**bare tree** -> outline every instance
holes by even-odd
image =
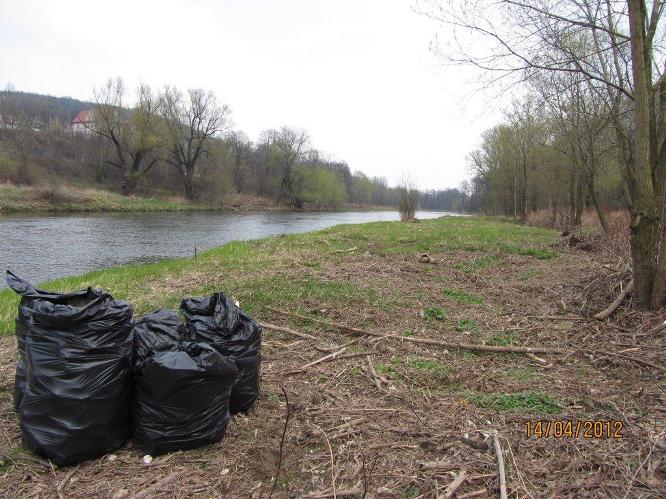
[[[574,201],[571,206],[575,209],[574,223],[580,223],[580,214],[583,208],[581,183],[585,186],[604,231],[608,232],[608,223],[605,212],[600,204],[596,185],[602,161],[614,148],[609,136],[611,117],[600,98],[583,82],[574,74],[549,72],[542,78],[535,78],[533,84],[548,107],[557,132],[565,139],[566,147],[560,151],[570,157],[575,168],[570,172],[571,181],[570,200]]]
[[[47,131],[47,138],[49,153],[49,172],[50,186],[49,195],[51,203],[55,203],[58,197],[57,192],[58,188],[57,181],[58,169],[65,156],[65,147],[66,143],[65,130],[62,124],[56,118],[50,125]]]
[[[481,0],[473,2],[428,2],[423,12],[449,25],[455,36],[450,61],[472,65],[488,74],[487,84],[512,85],[544,72],[574,73],[602,99],[610,114],[617,145],[618,160],[623,172],[625,202],[631,215],[631,241],[634,288],[633,303],[636,308],[657,308],[666,304],[666,90],[663,14],[665,1],[566,0],[547,2],[539,0]]]
[[[416,212],[418,208],[419,191],[417,189],[414,180],[407,174],[403,174],[398,185],[398,209],[401,221],[406,222],[412,222],[416,220]]]
[[[174,167],[184,184],[186,198],[190,200],[196,200],[199,196],[204,180],[198,169],[202,159],[210,155],[212,140],[223,132],[228,126],[230,110],[226,105],[219,106],[215,96],[212,92],[199,89],[190,89],[185,96],[177,89],[173,87],[167,87],[162,95],[163,103],[163,112],[170,142],[167,162]]]
[[[276,150],[281,170],[281,179],[278,200],[281,202],[293,205],[295,201],[295,195],[293,173],[293,166],[300,160],[304,154],[309,140],[308,133],[304,130],[299,130],[286,127],[282,127],[275,136],[273,141],[273,145]]]
[[[128,109],[124,108],[125,88],[121,78],[109,79],[106,84],[95,92],[95,106],[92,124],[89,128],[94,132],[110,141],[115,151],[115,157],[105,160],[108,164],[120,170],[122,177],[122,193],[127,196],[134,192],[141,178],[148,173],[161,158],[161,150],[163,146],[163,136],[160,131],[161,123],[160,113],[161,107],[160,99],[156,98],[148,86],[142,83],[137,90],[137,101],[135,107]]]
[[[2,111],[7,114],[8,118],[12,121],[12,127],[7,136],[10,143],[13,147],[17,160],[17,184],[32,185],[33,179],[30,170],[32,159],[38,139],[36,132],[37,127],[40,125],[39,118],[40,111],[34,103],[28,106],[21,106],[13,94],[10,93],[3,101]]]
[[[235,188],[237,193],[241,193],[245,187],[247,174],[247,162],[248,156],[252,149],[252,143],[244,132],[240,131],[233,131],[227,134],[226,139],[232,155],[233,161],[233,169],[232,174]]]

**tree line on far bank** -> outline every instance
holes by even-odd
[[[0,180],[26,185],[48,183],[55,197],[59,181],[118,190],[124,194],[182,194],[190,201],[219,203],[230,195],[258,196],[286,206],[300,208],[335,209],[347,206],[396,206],[400,195],[400,187],[391,187],[384,177],[369,177],[359,171],[353,172],[345,162],[332,159],[313,147],[306,130],[285,127],[263,131],[254,142],[242,131],[232,128],[230,107],[219,103],[212,92],[201,89],[191,89],[185,92],[171,86],[157,92],[143,83],[131,93],[120,79],[111,79],[94,92],[94,101],[90,103],[12,91],[0,92],[0,110],[6,126],[0,130]],[[421,208],[436,210],[461,210],[466,208],[463,194],[457,188],[419,193]],[[78,111],[93,110],[75,134],[69,129],[69,123]]]

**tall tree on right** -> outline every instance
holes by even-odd
[[[487,84],[517,85],[544,72],[575,73],[579,85],[589,89],[602,98],[614,130],[618,159],[623,172],[624,198],[631,217],[630,223],[633,279],[633,303],[635,308],[658,308],[666,304],[666,61],[663,48],[665,34],[662,19],[665,1],[563,0],[552,2],[537,0],[480,0],[476,2],[434,0],[423,3],[423,13],[448,25],[457,40],[440,53],[454,63],[474,65],[488,75]]]

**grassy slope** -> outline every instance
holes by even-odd
[[[304,272],[296,277],[290,271],[295,261],[315,269],[325,260],[339,260],[345,253],[334,251],[353,248],[379,255],[462,250],[484,253],[470,262],[471,267],[492,257],[491,252],[530,254],[540,258],[548,258],[556,254],[544,249],[544,245],[553,240],[555,232],[544,229],[527,227],[485,218],[452,217],[411,224],[388,222],[338,226],[316,232],[232,243],[210,250],[195,258],[171,260],[150,264],[123,266],[94,272],[81,276],[64,278],[42,284],[43,288],[63,291],[92,286],[106,289],[119,299],[130,300],[138,315],[162,307],[176,307],[182,297],[205,294],[220,290],[232,293],[250,313],[257,313],[263,305],[297,307],[306,300],[325,301],[332,304],[363,303],[386,309],[402,299],[397,291],[356,286],[343,280],[323,279]],[[18,298],[10,289],[0,292],[0,334],[12,333]]]
[[[216,209],[212,206],[195,205],[179,199],[163,199],[134,197],[130,198],[108,191],[96,189],[80,189],[72,187],[61,187],[58,192],[58,201],[53,204],[49,202],[47,188],[18,187],[8,184],[0,184],[0,213],[19,212],[85,212],[176,211]]]

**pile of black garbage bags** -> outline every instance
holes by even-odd
[[[180,308],[184,322],[174,310],[160,310],[135,320],[130,305],[98,289],[89,289],[63,294],[39,290],[7,270],[7,284],[21,296],[16,323],[19,358],[16,371],[14,405],[19,414],[22,437],[27,448],[59,465],[68,465],[103,454],[122,446],[131,435],[144,452],[154,455],[220,442],[232,414],[249,411],[259,395],[261,355],[261,326],[241,310],[233,300],[222,292],[205,297],[183,299]]]

